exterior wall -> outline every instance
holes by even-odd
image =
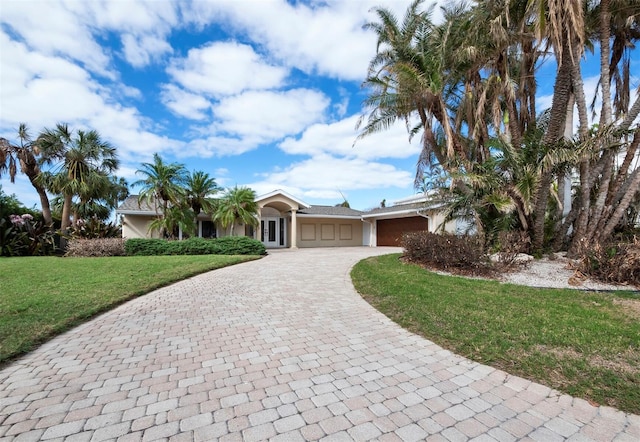
[[[149,230],[149,225],[155,218],[150,216],[137,215],[133,216],[129,215],[124,215],[122,225],[122,236],[127,239],[136,238],[158,238],[159,234],[157,231],[152,234]]]
[[[299,217],[297,220],[297,244],[299,248],[318,247],[333,247],[356,246],[362,246],[363,242],[363,230],[362,221],[358,220],[325,218],[313,218]]]

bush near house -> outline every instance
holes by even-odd
[[[453,271],[458,270],[478,272],[488,271],[491,265],[484,247],[484,241],[478,236],[467,235],[459,236],[447,233],[433,233],[426,231],[404,234],[400,244],[405,250],[404,257],[411,262],[429,266],[440,270]]]
[[[224,237],[215,239],[191,238],[180,241],[170,241],[159,239],[144,239],[142,238],[130,239],[125,242],[125,246],[126,254],[132,256],[173,255],[201,255],[205,254],[220,255],[266,255],[266,250],[264,244],[254,239],[246,237]]]

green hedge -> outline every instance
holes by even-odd
[[[125,250],[127,255],[132,256],[171,255],[201,255],[205,254],[224,255],[266,255],[266,250],[264,244],[254,239],[246,237],[223,237],[215,239],[191,238],[180,241],[171,241],[160,239],[144,239],[142,238],[130,239],[125,242]]]

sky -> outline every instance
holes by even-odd
[[[362,113],[366,91],[360,88],[376,50],[375,35],[362,26],[376,18],[371,8],[383,5],[401,18],[411,0],[215,0],[205,1],[99,0],[0,0],[0,136],[15,142],[18,125],[26,122],[34,137],[42,130],[65,122],[73,129],[94,129],[116,147],[121,164],[117,174],[131,183],[140,178],[135,172],[157,152],[166,162],[182,162],[188,170],[208,172],[222,187],[249,186],[259,195],[281,189],[310,204],[335,205],[346,199],[353,208],[365,210],[415,194],[413,183],[420,146],[419,135],[411,143],[404,123],[356,142],[356,124]],[[14,194],[28,207],[38,206],[38,197],[25,176],[19,175],[14,185],[5,176],[0,182],[5,193]],[[555,68],[542,68],[539,106],[550,101]],[[587,87],[594,88],[598,78],[586,78]]]

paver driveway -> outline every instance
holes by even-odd
[[[354,291],[349,278],[350,267],[361,258],[394,250],[381,248],[279,250],[264,259],[204,274],[138,298],[59,337],[0,372],[0,440],[216,440],[424,440],[519,440],[640,440],[640,417],[605,407],[592,407],[585,401],[558,394],[548,388],[460,358],[426,340],[406,332],[364,302]]]

